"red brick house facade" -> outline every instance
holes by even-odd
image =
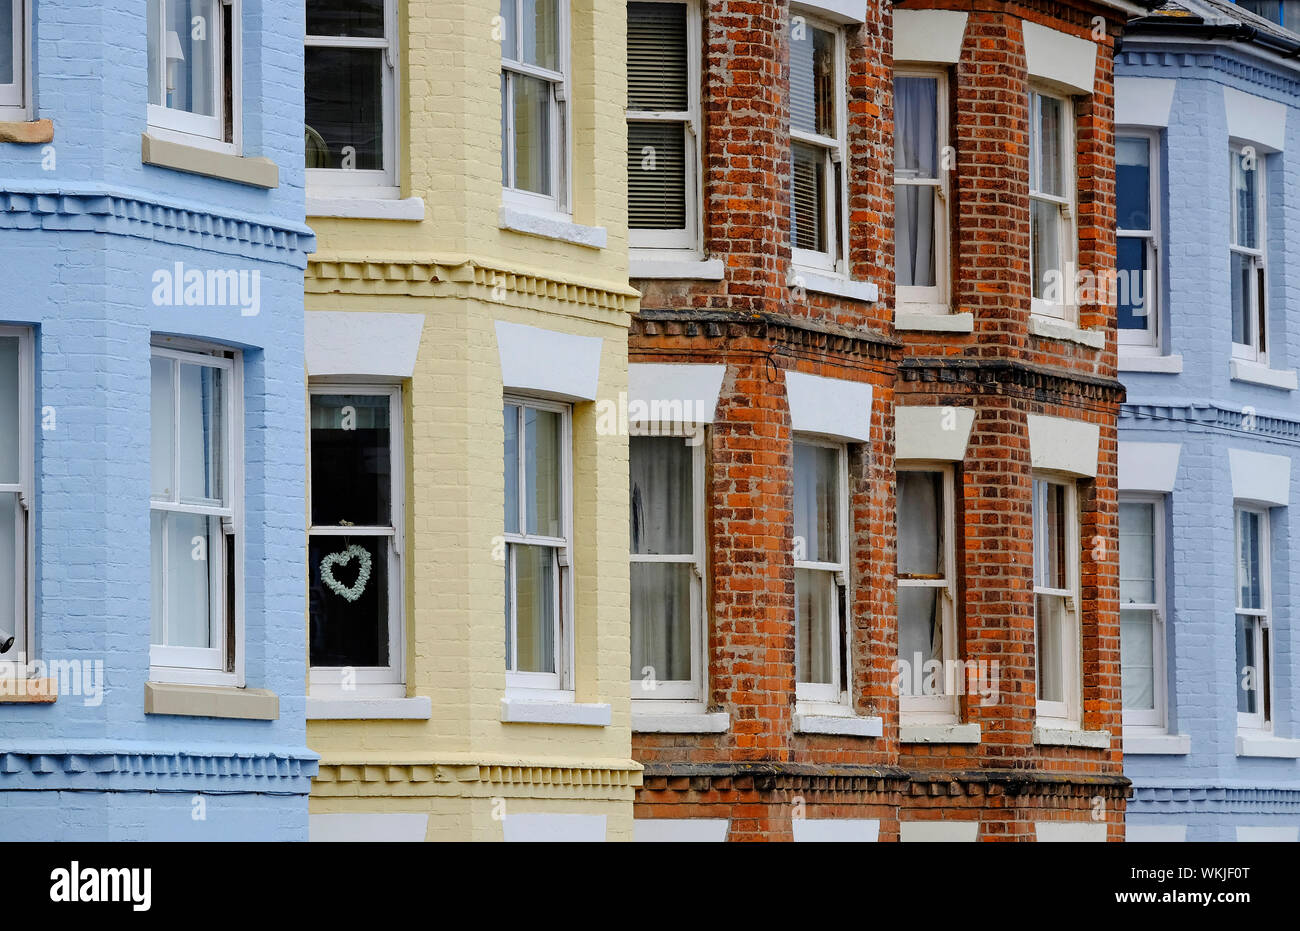
[[[1114,264],[1113,49],[1125,15],[1118,4],[1085,2],[817,3],[655,0],[629,3],[629,150],[634,284],[644,296],[630,336],[631,404],[696,396],[698,414],[633,445],[633,754],[647,769],[636,807],[638,836],[744,840],[1123,839],[1116,505],[1116,333],[1104,296],[1069,285]],[[694,513],[696,552],[683,557],[637,509],[684,488],[689,459],[696,494],[674,504]],[[677,606],[647,595],[665,560],[691,559],[695,578]],[[651,62],[683,80],[640,83]],[[704,438],[685,452],[665,432]]]

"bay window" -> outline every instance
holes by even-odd
[[[501,94],[502,108],[502,183],[508,202],[546,212],[569,212],[568,177],[568,0],[501,0],[502,36]]]
[[[948,171],[943,163],[943,152],[947,144],[947,76],[941,71],[898,71],[894,77],[895,152],[894,183],[894,211],[895,277],[898,304],[917,305],[914,309],[948,312]]]
[[[842,30],[806,20],[800,29],[793,29],[790,46],[791,218],[792,264],[813,269],[843,272],[847,269],[845,253],[846,177],[846,83],[844,73],[844,43]]]
[[[630,244],[634,248],[699,250],[700,246],[698,211],[700,181],[698,151],[700,127],[699,14],[693,1],[659,0],[628,3],[628,163]]]
[[[506,576],[505,633],[507,686],[560,691],[572,688],[569,672],[571,660],[572,570],[570,446],[571,442],[570,409],[567,405],[531,399],[507,398],[504,405],[504,447]]]
[[[849,675],[846,637],[848,496],[846,447],[807,439],[794,442],[794,477],[796,669],[797,699],[816,702],[847,703]]]
[[[1230,232],[1232,354],[1234,358],[1263,363],[1267,361],[1267,266],[1265,248],[1265,210],[1264,155],[1256,153],[1246,153],[1241,146],[1231,146],[1230,153],[1231,213]]]
[[[148,122],[150,130],[178,141],[234,153],[239,138],[241,93],[240,0],[147,0],[147,32],[149,93]]]
[[[26,90],[27,83],[29,30],[26,15],[27,5],[26,0],[0,0],[0,120],[22,120],[28,118]]]
[[[1039,719],[1076,727],[1079,723],[1080,680],[1079,663],[1080,639],[1078,619],[1078,523],[1076,490],[1074,486],[1054,479],[1035,477],[1033,481],[1033,520],[1036,680],[1037,713]]]
[[[1073,109],[1069,99],[1033,89],[1030,95],[1029,155],[1030,159],[1030,224],[1032,309],[1034,313],[1064,319],[1072,318],[1075,302],[1074,285],[1076,190],[1074,168],[1075,147]]]
[[[1262,509],[1239,507],[1235,509],[1236,595],[1236,612],[1235,625],[1238,728],[1244,730],[1270,730],[1272,726],[1272,667],[1273,639],[1272,635],[1269,531],[1269,513]]]
[[[899,681],[924,683],[923,694],[901,694],[900,705],[902,713],[951,718],[957,713],[956,694],[963,683],[949,680],[949,672],[959,657],[956,640],[954,580],[953,479],[952,469],[900,468],[897,474],[897,578],[898,656],[901,668],[911,669],[911,676]]]
[[[341,691],[372,697],[404,697],[404,666],[403,629],[403,438],[401,392],[397,386],[332,385],[314,384],[310,387],[309,452],[310,467],[308,572],[311,685],[314,694]]]
[[[1163,599],[1164,534],[1162,501],[1153,498],[1125,497],[1119,505],[1121,672],[1124,726],[1163,727],[1165,723],[1165,645]]]
[[[703,692],[704,613],[703,608],[704,555],[703,486],[703,445],[691,446],[680,436],[631,436],[630,443],[631,567],[631,693],[634,699],[702,700]]]
[[[33,577],[30,560],[33,537],[33,437],[34,383],[32,338],[29,330],[0,325],[0,665],[26,666],[31,654]]]
[[[151,677],[157,680],[236,686],[242,673],[242,565],[243,561],[242,494],[242,359],[236,352],[154,346],[151,361]]]
[[[337,0],[308,0],[306,9],[305,74],[305,156],[310,184],[337,189],[339,193],[365,193],[369,196],[397,197],[395,84],[397,41],[396,0],[370,0],[360,3]]]
[[[1159,345],[1158,237],[1159,203],[1158,143],[1155,133],[1128,132],[1116,138],[1117,236],[1117,296],[1118,338],[1120,345],[1129,348],[1156,351]]]

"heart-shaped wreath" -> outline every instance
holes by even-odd
[[[342,551],[326,555],[321,561],[319,568],[321,580],[334,593],[349,602],[354,602],[361,597],[370,576],[372,560],[368,551],[360,545],[354,544]],[[335,565],[347,565],[355,556],[359,561],[359,570],[355,583],[349,589],[335,579],[332,570]]]

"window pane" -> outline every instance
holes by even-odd
[[[630,2],[628,6],[628,107],[635,110],[684,111],[688,108],[688,81],[686,5],[682,3]]]
[[[835,625],[837,593],[832,572],[797,569],[795,575],[796,617],[796,646],[797,650],[796,673],[798,682],[827,684],[834,682],[833,655],[837,645],[835,641]]]
[[[943,474],[938,472],[899,471],[897,484],[898,506],[898,574],[903,575],[935,576],[944,574],[943,555]]]
[[[1067,486],[1035,479],[1033,513],[1035,544],[1035,584],[1040,587],[1062,590],[1068,588],[1067,573],[1068,564],[1066,547],[1068,542],[1067,523]]]
[[[522,61],[552,70],[559,70],[559,45],[558,0],[522,0]]]
[[[630,437],[631,552],[635,554],[670,555],[694,554],[694,527],[692,463],[693,451],[683,440],[673,437]]]
[[[899,658],[911,664],[914,676],[919,665],[932,660],[943,661],[943,639],[941,605],[941,589],[933,587],[900,586],[897,593]]]
[[[176,490],[172,487],[174,470],[175,444],[175,432],[174,363],[169,359],[153,357],[151,361],[151,495],[156,498],[172,501],[176,500]]]
[[[803,546],[802,561],[835,563],[840,561],[839,495],[839,456],[837,448],[794,443],[794,515],[796,546],[801,539]]]
[[[654,122],[628,122],[628,141],[629,228],[634,229],[678,230],[686,227],[686,125],[682,123]]]
[[[160,511],[150,511],[151,585],[151,644],[164,644],[165,607],[164,564],[164,531],[163,526],[166,514]]]
[[[388,573],[389,543],[387,538],[355,536],[339,537],[311,537],[309,548],[309,636],[311,665],[319,667],[384,667],[390,663]]]
[[[1121,614],[1122,695],[1124,709],[1139,710],[1154,710],[1155,704],[1154,659],[1154,618],[1150,611],[1124,610]]]
[[[19,620],[16,614],[17,596],[21,581],[18,572],[19,540],[17,536],[18,518],[18,494],[0,492],[0,641],[11,636],[19,636]],[[13,654],[0,658],[0,662],[11,659]]]
[[[1063,101],[1053,97],[1039,96],[1040,106],[1037,146],[1039,161],[1038,192],[1057,196],[1065,196],[1066,192],[1063,176],[1063,156],[1061,143],[1064,115]]]
[[[1030,219],[1032,281],[1033,297],[1048,300],[1054,303],[1063,303],[1069,295],[1065,293],[1065,283],[1061,268],[1061,240],[1063,221],[1058,204],[1051,202],[1031,200],[1031,215]]]
[[[1252,292],[1251,281],[1254,265],[1250,256],[1232,250],[1230,254],[1231,273],[1232,342],[1244,345],[1253,345],[1253,326],[1254,310],[1251,299]]]
[[[900,287],[935,287],[935,188],[930,186],[910,185],[896,185],[894,225],[896,272],[896,284]]]
[[[1261,522],[1258,513],[1247,511],[1239,511],[1237,539],[1238,555],[1238,607],[1249,609],[1263,609],[1261,550]]]
[[[312,36],[382,38],[384,34],[384,0],[306,0],[306,34]]]
[[[384,52],[379,49],[351,49],[308,47],[305,51],[305,69],[306,167],[314,169],[383,170],[383,105],[382,82]]]
[[[15,79],[15,63],[13,54],[15,26],[14,7],[15,2],[21,4],[22,0],[0,0],[0,84],[12,84],[17,83]]]
[[[311,396],[311,491],[312,523],[317,526],[337,526],[346,523],[355,526],[392,526],[391,498],[392,488],[390,401],[388,395],[318,395]]]
[[[519,519],[519,440],[518,431],[519,409],[517,405],[505,405],[503,410],[504,432],[504,476],[505,498],[505,530],[509,533],[516,533],[520,532]]]
[[[179,367],[180,395],[180,408],[178,420],[180,469],[179,473],[180,495],[182,501],[220,503],[224,501],[225,403],[224,372],[211,367],[182,363]]]
[[[562,418],[559,413],[524,407],[524,441],[526,496],[526,533],[557,537],[564,533],[561,517],[562,449]]]
[[[1256,619],[1251,616],[1236,615],[1237,709],[1239,713],[1253,714],[1258,712],[1257,694],[1261,684],[1259,664],[1256,648]]]
[[[1246,156],[1239,152],[1233,151],[1230,155],[1234,217],[1233,244],[1247,248],[1258,248],[1258,225],[1256,189],[1260,156],[1254,156],[1255,160],[1247,168]]]
[[[1118,325],[1120,329],[1145,331],[1151,327],[1151,309],[1154,305],[1154,294],[1147,293],[1153,282],[1149,275],[1147,239],[1119,236],[1117,240],[1117,297]]]
[[[1063,600],[1060,596],[1039,594],[1035,597],[1037,639],[1036,643],[1037,661],[1037,696],[1040,700],[1059,702],[1066,701],[1064,661],[1066,645],[1064,636],[1065,616]]]
[[[510,59],[515,59],[518,53],[517,16],[517,0],[500,0],[500,14],[503,20],[502,47],[503,58]]]
[[[15,337],[0,337],[0,484],[17,484],[20,480],[20,407],[19,340]]]
[[[895,178],[938,178],[937,101],[938,79],[930,77],[894,77],[895,135]]]
[[[509,78],[513,93],[513,118],[515,153],[515,171],[514,188],[535,193],[549,195],[552,190],[550,173],[551,133],[550,117],[551,109],[551,85],[547,82],[523,75],[512,73]]]
[[[1151,208],[1150,185],[1151,180],[1150,145],[1145,137],[1119,137],[1116,142],[1117,200],[1117,228],[1136,231],[1151,229]]]
[[[555,673],[556,599],[555,550],[545,547],[512,545],[515,575],[513,581],[512,600],[516,611],[517,651],[515,671]]]
[[[791,225],[794,247],[802,249],[821,252],[826,251],[824,214],[825,168],[825,152],[817,147],[794,142],[792,146],[792,190]]]
[[[217,112],[217,95],[225,90],[217,86],[221,74],[220,23],[219,0],[164,0],[165,13],[158,46],[153,51],[164,70],[163,106],[203,116],[215,116]]]
[[[631,564],[631,676],[633,680],[644,680],[648,674],[655,681],[687,681],[691,679],[691,584],[692,566],[684,563],[638,563]],[[656,698],[652,691],[642,691],[634,684],[633,697]]]
[[[806,25],[802,36],[792,37],[790,44],[790,120],[792,129],[829,136],[835,136],[835,102],[836,98],[834,49],[835,39],[832,33]]]
[[[207,648],[216,646],[211,639],[211,616],[213,599],[220,597],[221,574],[219,570],[224,551],[220,517],[170,512],[162,515],[161,523],[166,529],[166,646]]]
[[[1119,517],[1120,575],[1120,599],[1122,604],[1152,604],[1156,601],[1154,551],[1154,505],[1149,503],[1121,503]]]

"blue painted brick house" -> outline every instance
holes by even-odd
[[[1130,24],[1116,62],[1120,373],[1129,393],[1120,420],[1120,526],[1125,768],[1134,785],[1127,819],[1129,840],[1300,840],[1300,521],[1295,520],[1300,501],[1300,402],[1296,372],[1300,365],[1300,41],[1283,4],[1177,0]]]
[[[16,0],[0,3],[0,381],[0,648],[0,839],[307,839],[307,795],[316,757],[304,746],[304,406],[302,272],[314,241],[303,221],[302,6],[261,0]]]

